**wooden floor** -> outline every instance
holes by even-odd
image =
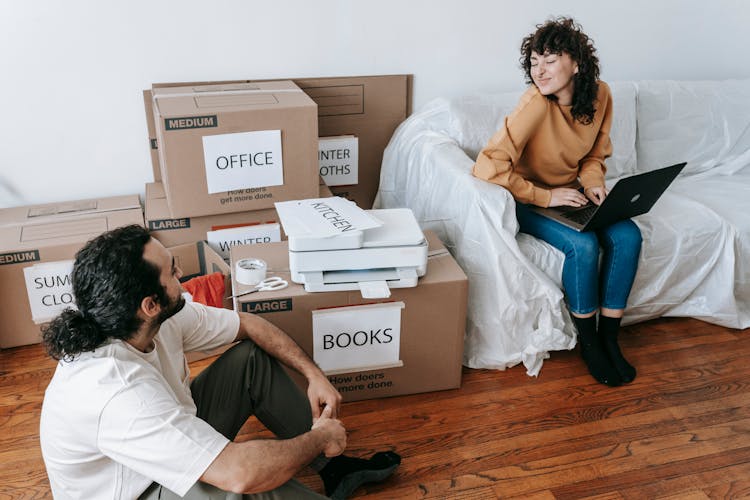
[[[521,366],[503,372],[465,369],[462,388],[458,390],[344,404],[344,421],[349,431],[349,455],[362,456],[381,449],[396,449],[403,457],[402,467],[389,482],[361,489],[356,496],[375,499],[410,498],[492,499],[517,497],[526,499],[579,498],[617,499],[644,498],[704,499],[709,498],[750,498],[750,330],[734,331],[690,319],[661,319],[624,329],[622,348],[638,370],[638,378],[628,386],[609,388],[592,381],[575,351],[553,353],[537,378],[528,377]],[[0,351],[0,498],[47,498],[51,496],[38,444],[38,421],[43,392],[55,367],[38,346]],[[242,439],[265,434],[252,419],[239,435]],[[320,492],[321,485],[316,476],[302,472],[300,479]]]

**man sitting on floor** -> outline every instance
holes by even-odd
[[[185,302],[179,280],[181,272],[170,253],[141,226],[128,226],[107,232],[87,243],[77,254],[71,278],[78,310],[67,309],[44,330],[43,337],[49,354],[60,361],[45,394],[40,425],[41,448],[55,498],[243,498],[232,493],[252,494],[244,498],[324,498],[291,479],[301,468],[310,464],[322,477],[327,496],[344,499],[363,483],[384,480],[398,467],[401,458],[394,452],[378,452],[368,460],[343,456],[347,434],[339,416],[341,396],[314,363],[288,335],[258,316]],[[191,382],[184,352],[211,349],[240,340]],[[279,438],[231,442],[252,413]],[[279,361],[304,375],[308,382],[307,397],[288,376]]]

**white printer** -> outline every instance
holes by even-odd
[[[334,235],[292,234],[288,232],[289,258],[291,277],[294,282],[304,284],[306,291],[314,292],[350,290],[361,290],[364,298],[382,298],[390,296],[389,288],[416,287],[418,277],[425,275],[427,259],[427,242],[411,210],[405,209],[379,209],[362,211],[381,224],[377,227],[349,231]],[[285,225],[284,216],[280,211],[281,221]]]

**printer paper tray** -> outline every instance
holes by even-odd
[[[299,273],[303,279],[297,282],[303,282],[306,291],[311,292],[360,290],[360,283],[382,281],[386,282],[389,288],[401,288],[416,287],[418,278],[417,269],[413,268],[385,268],[381,269],[360,270],[315,272]]]

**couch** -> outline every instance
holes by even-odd
[[[611,186],[618,178],[685,161],[687,166],[649,213],[635,218],[644,238],[638,271],[622,324],[630,324],[662,316],[691,317],[737,329],[750,328],[750,93],[750,80],[730,81],[660,81],[610,82],[614,101],[613,154],[607,161],[606,183]],[[509,93],[442,98],[431,101],[400,125],[385,151],[375,208],[411,207],[422,227],[436,231],[469,277],[469,302],[464,361],[467,367],[504,369],[522,362],[530,376],[538,374],[550,351],[574,348],[575,331],[561,292],[562,253],[544,242],[518,232],[512,196],[504,188],[472,177],[471,170],[475,157],[516,104],[524,89]]]

